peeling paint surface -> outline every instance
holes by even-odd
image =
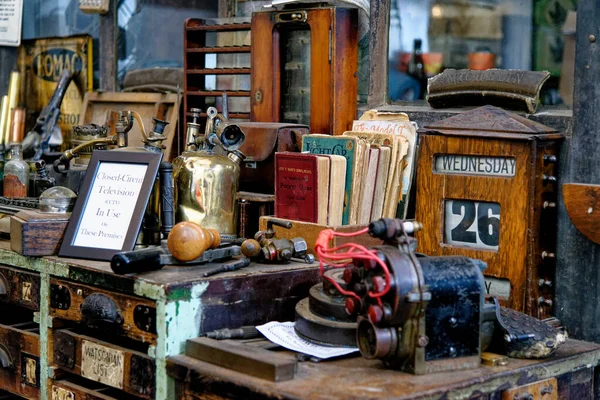
[[[156,399],[170,399],[169,392],[172,392],[174,385],[171,378],[166,375],[166,357],[184,353],[186,340],[199,336],[203,306],[200,298],[209,286],[209,282],[203,282],[192,287],[189,291],[188,299],[181,299],[172,301],[163,299],[157,301],[157,321],[158,335],[155,353],[156,367]]]
[[[151,284],[143,280],[137,279],[134,285],[134,292],[136,295],[150,299],[157,300],[164,299],[165,295],[164,287],[152,284]]]

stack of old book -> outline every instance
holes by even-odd
[[[412,176],[416,130],[405,114],[391,114],[384,117],[373,112],[365,113],[365,118],[354,122],[353,129],[339,136],[317,134],[305,135],[302,142],[302,153],[276,153],[276,163],[275,216],[282,218],[331,226],[352,225],[363,225],[382,217],[404,217]]]

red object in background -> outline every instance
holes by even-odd
[[[495,67],[496,55],[490,52],[476,52],[468,54],[468,69],[473,70],[484,70],[491,69]]]

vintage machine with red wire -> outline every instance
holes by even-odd
[[[418,374],[478,367],[481,363],[481,353],[491,346],[495,352],[521,358],[540,358],[551,354],[565,338],[560,332],[545,322],[515,311],[500,307],[497,299],[486,304],[483,271],[487,265],[482,261],[462,256],[429,257],[415,253],[417,241],[412,235],[423,228],[419,222],[381,219],[371,223],[367,229],[353,233],[357,235],[367,232],[372,236],[383,240],[384,245],[368,248],[351,242],[332,249],[328,247],[332,237],[341,234],[325,229],[318,238],[315,249],[318,256],[324,281],[334,286],[339,293],[346,296],[345,308],[348,314],[356,318],[356,341],[363,356],[370,359],[381,359],[386,366]],[[329,272],[325,272],[325,265],[344,268],[343,277],[344,285],[340,285]]]

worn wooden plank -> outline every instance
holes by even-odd
[[[117,53],[118,28],[117,21],[117,1],[110,1],[109,11],[105,14],[99,16],[100,20],[99,37],[99,89],[103,91],[117,91],[117,75],[118,69],[117,62],[118,58]]]
[[[581,0],[578,5],[576,41],[573,134],[564,146],[558,183],[573,183],[596,184],[600,183],[600,136],[596,133],[600,122],[600,114],[597,107],[600,96],[600,37],[600,2],[596,0]],[[556,280],[556,315],[563,323],[572,337],[589,340],[600,341],[600,309],[597,305],[600,300],[600,275],[598,271],[600,260],[600,246],[592,242],[579,232],[571,222],[564,204],[559,201],[558,218],[558,238]]]
[[[256,377],[276,382],[289,380],[294,378],[294,374],[297,366],[297,360],[293,355],[276,353],[266,350],[254,347],[244,345],[232,340],[217,340],[204,337],[198,338],[187,340],[186,353],[187,356]]]
[[[299,363],[295,379],[284,382],[270,382],[185,356],[170,357],[167,361],[167,369],[170,375],[181,383],[186,382],[187,395],[214,399],[227,398],[231,399],[254,398],[333,399],[361,398],[378,399],[405,399],[476,398],[510,388],[583,370],[588,370],[600,360],[600,345],[569,340],[551,358],[544,360],[529,360],[509,359],[509,365],[496,367],[486,366],[457,373],[452,371],[425,375],[414,375],[384,368],[381,362],[358,357],[333,360],[321,363]]]
[[[370,108],[382,105],[387,102],[388,77],[388,60],[389,38],[390,10],[390,0],[370,0],[370,7],[369,53],[370,57],[369,68],[370,75],[369,80],[368,104]]]

